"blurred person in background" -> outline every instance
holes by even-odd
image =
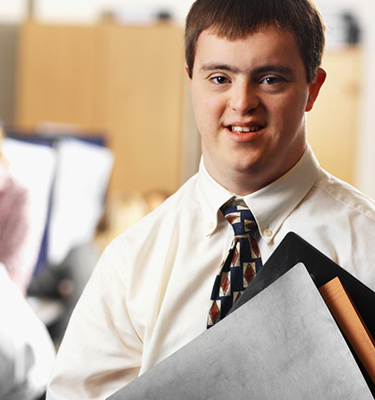
[[[10,170],[8,162],[2,151],[2,141],[5,135],[3,124],[0,119],[0,262],[4,264],[10,277],[24,295],[31,280],[35,267],[35,260],[31,259],[27,255],[26,249],[31,232],[30,215],[30,194],[29,189],[19,182],[13,175]]]
[[[0,400],[38,400],[43,398],[47,382],[55,356],[55,349],[46,327],[37,317],[27,303],[23,295],[17,286],[10,278],[4,265],[0,264],[0,363]]]
[[[30,256],[28,249],[30,245],[31,225],[30,190],[19,181],[11,171],[10,164],[3,152],[3,140],[6,132],[0,119],[0,303],[0,400],[36,400],[44,397],[46,385],[55,356],[55,349],[51,338],[46,328],[28,304],[25,296],[34,272],[36,260]]]

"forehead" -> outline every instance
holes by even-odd
[[[273,26],[269,26],[249,34],[243,38],[231,40],[226,38],[217,36],[212,30],[206,30],[201,33],[198,39],[196,49],[194,68],[201,68],[202,64],[213,63],[228,63],[244,67],[249,66],[265,64],[285,64],[296,69],[301,69],[305,74],[305,69],[297,42],[294,34],[283,29],[279,29]]]

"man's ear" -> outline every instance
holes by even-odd
[[[320,90],[322,86],[326,79],[327,74],[325,70],[322,68],[318,68],[317,74],[315,80],[310,84],[309,89],[309,95],[305,110],[307,112],[311,110],[318,96]]]
[[[186,63],[185,66],[185,71],[186,71],[189,83],[190,89],[191,91],[192,83],[192,78],[190,77],[188,65]]]

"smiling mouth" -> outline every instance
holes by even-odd
[[[262,126],[257,125],[249,126],[233,126],[235,125],[229,127],[229,128],[231,132],[241,133],[256,132],[262,129]]]

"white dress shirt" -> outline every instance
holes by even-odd
[[[162,205],[115,240],[104,252],[76,308],[57,357],[47,397],[48,400],[104,399],[205,331],[212,287],[221,262],[228,250],[233,236],[233,230],[218,210],[233,195],[210,177],[201,162],[199,173],[193,177]],[[375,290],[375,253],[372,248],[375,237],[375,203],[353,188],[328,174],[320,168],[311,150],[307,148],[305,154],[295,167],[274,183],[244,198],[257,221],[260,233],[258,243],[264,263],[288,232],[292,230]]]

